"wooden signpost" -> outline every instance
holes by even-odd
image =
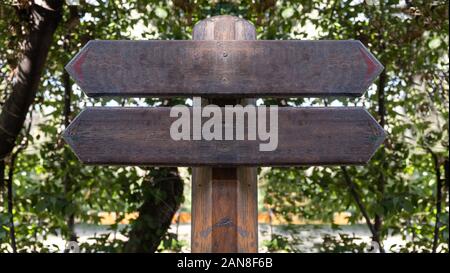
[[[83,110],[64,132],[64,138],[82,162],[88,164],[166,166],[192,166],[192,252],[257,252],[257,166],[341,165],[352,164],[365,164],[385,138],[385,132],[365,109],[358,107],[315,108],[281,107],[277,109],[277,126],[276,139],[264,139],[259,135],[253,136],[250,122],[232,125],[223,123],[219,135],[226,134],[227,130],[243,129],[243,138],[230,140],[197,138],[199,132],[189,124],[188,134],[182,139],[172,139],[170,130],[177,119],[168,107],[92,107]],[[71,75],[88,96],[202,96],[202,105],[215,104],[220,113],[226,113],[228,105],[242,104],[259,115],[271,114],[269,108],[255,107],[255,97],[331,96],[361,96],[384,68],[359,41],[256,41],[255,27],[245,20],[230,16],[218,16],[200,21],[194,28],[193,41],[90,41],[66,67]],[[201,125],[208,119],[202,116],[196,121],[194,113],[198,105],[186,111],[191,121]],[[276,141],[276,150],[261,150],[261,145],[268,141]],[[270,120],[254,126],[270,126]]]

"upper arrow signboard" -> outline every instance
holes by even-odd
[[[134,96],[138,97],[157,96],[187,96],[220,97],[311,96],[315,97],[326,96],[361,96],[384,68],[361,43],[355,40],[341,41],[107,41],[95,40],[89,42],[67,66],[67,70],[76,82],[88,96]]]

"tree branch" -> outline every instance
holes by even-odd
[[[366,222],[366,223],[369,228],[370,232],[371,232],[373,241],[377,242],[380,247],[380,252],[384,253],[384,250],[378,236],[375,228],[370,219],[369,215],[365,206],[362,201],[358,192],[359,192],[357,185],[352,181],[349,175],[345,166],[341,166],[341,169],[344,176],[344,180],[349,189],[351,194],[357,205]]]
[[[435,223],[433,235],[433,239],[432,252],[435,253],[439,244],[439,235],[440,221],[440,217],[442,210],[442,183],[440,166],[439,161],[439,157],[430,149],[428,149],[433,159],[435,173],[436,179],[436,205],[435,203],[436,208]]]
[[[14,216],[13,213],[13,185],[12,187],[13,181],[14,170],[15,160],[15,155],[11,160],[9,166],[7,184],[7,198],[8,208],[9,224],[9,228],[10,242],[12,249],[13,253],[17,253],[17,250],[15,234]]]
[[[7,193],[8,211],[10,228],[9,233],[10,234],[11,246],[14,254],[17,250],[15,232],[14,218],[13,211],[14,202],[13,189],[13,179],[15,167],[15,162],[17,157],[20,153],[22,151],[28,146],[28,142],[29,140],[28,135],[30,134],[32,122],[32,112],[30,112],[30,121],[26,130],[24,138],[25,138],[21,144],[12,154],[10,158],[8,170],[7,189]]]

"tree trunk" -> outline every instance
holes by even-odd
[[[12,90],[5,102],[0,113],[0,159],[4,159],[13,149],[17,138],[24,123],[26,115],[30,106],[34,100],[38,89],[41,75],[44,69],[45,63],[55,30],[61,19],[63,0],[46,0],[42,5],[32,4],[29,9],[29,22],[24,23],[29,25],[28,35],[23,44],[22,56],[17,69],[14,79],[11,84]]]
[[[183,181],[178,174],[177,168],[153,168],[146,177],[143,184],[144,202],[139,209],[139,217],[132,223],[132,228],[129,234],[129,239],[124,248],[124,252],[155,252],[170,225],[173,218],[180,205],[183,194]]]

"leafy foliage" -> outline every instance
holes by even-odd
[[[90,167],[81,165],[60,137],[67,120],[72,120],[85,105],[158,105],[168,103],[161,99],[89,99],[67,79],[63,67],[88,40],[95,39],[190,39],[193,25],[200,20],[215,15],[227,14],[239,16],[251,21],[256,26],[259,39],[360,39],[385,66],[382,79],[367,92],[366,96],[355,100],[337,99],[290,99],[283,102],[293,106],[310,105],[364,105],[383,125],[389,137],[367,166],[345,168],[372,223],[380,233],[380,240],[398,233],[408,242],[399,251],[433,251],[437,191],[442,191],[442,210],[439,215],[437,251],[448,252],[448,144],[449,114],[448,1],[410,1],[388,0],[345,1],[333,0],[308,1],[264,0],[260,1],[176,0],[169,1],[145,0],[130,1],[120,0],[81,1],[79,6],[64,6],[62,23],[57,30],[37,95],[13,156],[6,159],[5,178],[12,179],[14,203],[13,215],[18,251],[55,251],[49,246],[43,246],[42,241],[52,234],[62,234],[67,240],[72,235],[66,220],[72,216],[78,221],[96,224],[100,222],[99,211],[115,212],[119,222],[128,213],[138,211],[145,194],[158,198],[158,192],[144,192],[143,183],[153,170],[136,167]],[[301,168],[273,168],[262,177],[265,194],[263,202],[277,214],[289,221],[295,216],[332,223],[334,212],[350,211],[349,223],[360,223],[363,218],[362,212],[350,191],[342,167],[305,167]],[[21,42],[27,34],[27,7],[32,1],[5,0],[0,5],[0,106],[5,101],[10,91],[9,86],[20,56]],[[110,237],[118,232],[128,235],[131,226],[110,225],[110,234],[98,236],[94,243],[81,245],[84,251],[122,252],[125,242]],[[0,212],[0,251],[11,251],[10,230],[10,216],[7,211],[7,192],[3,184]],[[366,248],[349,237],[332,238],[324,236],[323,251],[349,251]],[[289,244],[290,238],[273,237],[268,246],[270,250],[296,251]],[[172,234],[166,234],[159,248],[180,251],[180,243]],[[68,101],[67,93],[68,87],[72,90]],[[181,98],[172,102],[185,103]],[[438,180],[443,185],[438,189]]]

